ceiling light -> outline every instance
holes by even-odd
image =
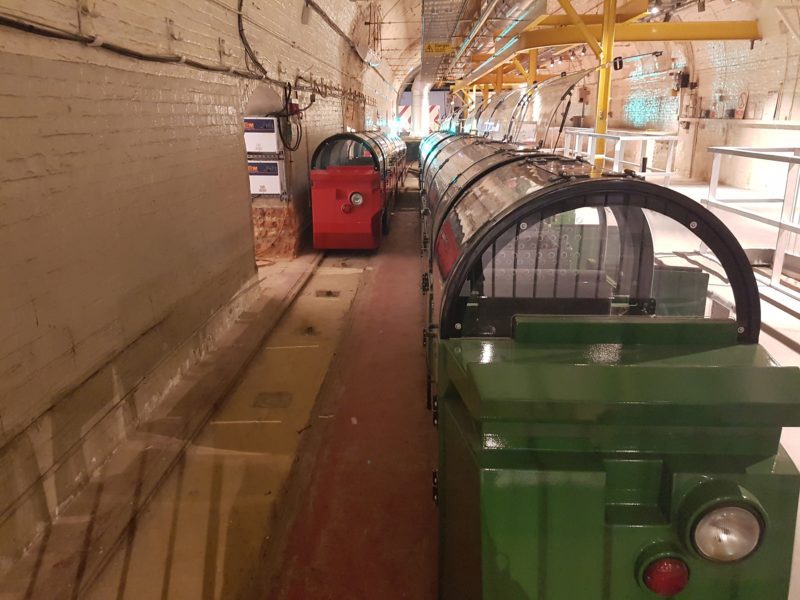
[[[577,55],[576,55],[574,50],[573,49],[570,53],[569,58],[570,61],[573,61],[577,59]]]
[[[582,46],[581,53],[582,56],[586,56],[587,54],[587,48],[584,44],[584,46]]]
[[[659,0],[653,0],[653,1],[650,5],[648,11],[650,15],[658,15],[661,11],[661,1]]]

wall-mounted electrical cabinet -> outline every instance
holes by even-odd
[[[272,195],[285,197],[286,193],[286,187],[284,165],[283,160],[261,160],[250,157],[248,161],[248,169],[251,195]]]
[[[278,154],[283,150],[279,134],[277,129],[278,125],[277,118],[273,117],[245,117],[244,121],[245,143],[247,153]]]

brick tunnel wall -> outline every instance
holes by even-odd
[[[9,566],[130,430],[137,426],[140,408],[158,400],[131,401],[142,378],[180,349],[181,345],[255,276],[251,207],[241,119],[260,83],[232,75],[129,58],[77,43],[46,38],[4,27],[0,32],[0,276],[0,479],[0,570]],[[292,81],[298,74],[318,83],[363,94],[367,105],[330,91],[305,114],[306,142],[293,159],[293,204],[281,209],[292,211],[292,234],[307,226],[306,154],[320,139],[332,133],[390,116],[395,92],[374,70],[365,66],[345,40],[314,12],[301,24],[304,0],[246,1],[246,33],[272,78]],[[83,13],[69,0],[5,1],[2,12],[68,31],[100,36],[102,40],[143,52],[181,55],[215,65],[245,67],[236,21],[235,0],[82,1]],[[328,11],[341,29],[359,38],[357,4],[346,2]],[[206,346],[187,351],[197,360]],[[323,8],[333,6],[332,0],[319,0]]]

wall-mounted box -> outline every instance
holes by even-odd
[[[248,169],[251,195],[264,195],[285,196],[286,192],[284,165],[282,160],[248,160]]]
[[[244,134],[246,149],[247,153],[278,153],[282,151],[282,147],[277,128],[278,127],[277,118],[273,117],[245,117],[244,122]]]

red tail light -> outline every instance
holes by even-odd
[[[674,558],[664,558],[653,561],[646,569],[644,575],[644,582],[648,589],[660,596],[665,597],[671,597],[676,595],[682,591],[688,583],[689,579],[689,571],[687,566],[682,560]]]

